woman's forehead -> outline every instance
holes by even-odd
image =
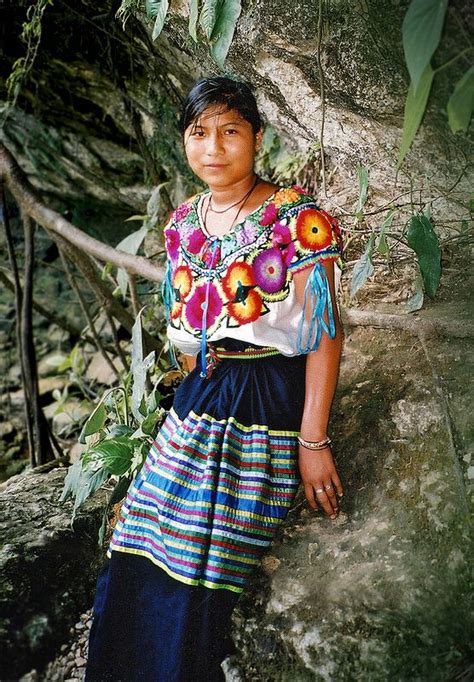
[[[237,110],[220,105],[213,105],[206,108],[190,125],[203,127],[208,126],[218,127],[223,125],[227,125],[233,123],[237,125],[250,125],[241,115]]]

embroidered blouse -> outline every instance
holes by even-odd
[[[186,354],[195,355],[201,350],[205,353],[207,341],[215,342],[226,337],[242,340],[258,346],[272,346],[288,357],[317,349],[323,329],[332,339],[336,333],[328,280],[322,262],[332,260],[342,269],[343,244],[341,231],[335,218],[320,208],[314,199],[300,188],[293,186],[277,190],[254,211],[222,237],[211,235],[206,231],[202,218],[202,205],[208,191],[197,194],[175,209],[164,231],[168,260],[167,273],[163,288],[163,298],[167,312],[169,341]],[[293,274],[309,267],[313,267],[306,285],[304,307],[310,306],[311,315],[303,314],[303,307],[296,299]],[[328,325],[322,315],[327,307]]]

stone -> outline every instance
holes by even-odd
[[[101,353],[97,352],[92,357],[91,361],[86,370],[86,378],[107,386],[110,386],[117,383],[117,377],[108,364]],[[114,358],[113,363],[119,372],[123,371],[124,367],[120,358]]]
[[[49,376],[56,373],[58,369],[67,359],[67,355],[58,351],[52,351],[46,355],[41,358],[38,363],[38,373],[39,377],[44,377]]]
[[[80,508],[73,523],[71,523],[72,502],[58,503],[66,473],[65,469],[56,469],[46,474],[30,473],[16,476],[9,480],[0,494],[0,534],[4,543],[0,551],[0,630],[2,634],[0,646],[0,679],[17,679],[32,669],[39,670],[52,658],[56,650],[68,640],[70,627],[75,632],[74,626],[80,615],[92,602],[97,573],[105,555],[97,543],[106,493],[100,490]]]
[[[265,682],[269,680],[429,680],[435,682],[453,679],[454,671],[468,675],[470,639],[474,624],[469,574],[473,559],[471,530],[472,498],[471,466],[464,453],[473,449],[469,386],[474,362],[468,339],[426,339],[423,353],[413,351],[414,337],[406,332],[357,328],[346,335],[340,377],[331,420],[333,449],[345,490],[340,516],[335,523],[307,509],[290,515],[271,552],[279,563],[277,571],[268,571],[264,564],[242,597],[234,617],[234,638],[238,652],[232,659],[232,679]],[[371,356],[370,364],[358,364],[357,357]],[[452,362],[452,354],[458,354],[462,362]]]

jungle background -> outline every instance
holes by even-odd
[[[336,457],[347,491],[341,516],[334,525],[307,509],[301,496],[234,615],[235,655],[225,663],[227,679],[259,682],[297,680],[467,680],[473,677],[470,513],[472,509],[472,285],[472,110],[474,105],[473,4],[460,0],[318,0],[145,0],[38,0],[31,2],[0,1],[1,150],[0,361],[1,591],[1,680],[82,680],[94,584],[120,502],[146,455],[149,440],[164,416],[183,373],[167,345],[160,287],[164,267],[163,228],[172,207],[202,188],[186,166],[177,123],[181,102],[192,83],[202,75],[226,74],[252,83],[265,121],[265,136],[256,169],[274,182],[304,186],[340,222],[345,240],[345,265],[337,291],[345,337],[340,379],[330,421]]]

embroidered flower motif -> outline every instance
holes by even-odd
[[[278,216],[278,210],[274,202],[268,204],[265,209],[259,221],[260,225],[264,226],[273,224]]]
[[[256,239],[258,235],[258,229],[256,225],[251,221],[246,221],[240,230],[235,233],[235,237],[236,241],[239,246],[244,246],[253,243]]]
[[[176,300],[182,302],[187,297],[191,290],[192,286],[192,274],[190,268],[186,265],[182,265],[177,268],[174,274],[172,282]]]
[[[321,213],[328,219],[332,226],[334,235],[337,243],[338,248],[342,256],[344,249],[343,236],[342,231],[336,218],[331,215],[322,209],[320,209],[320,213]]]
[[[297,218],[296,227],[297,236],[302,247],[305,249],[316,251],[322,250],[330,246],[332,242],[332,230],[331,223],[324,213],[318,210],[312,209],[305,209],[300,212]]]
[[[175,220],[178,222],[182,220],[188,215],[192,208],[192,206],[188,203],[183,203],[183,204],[179,206],[175,209],[174,216]]]
[[[278,207],[284,204],[296,202],[299,198],[298,192],[291,188],[289,189],[284,188],[278,191],[273,200],[274,204]]]
[[[206,238],[202,231],[198,229],[194,229],[189,235],[187,239],[187,248],[189,252],[195,255],[200,252],[206,240]]]
[[[275,293],[281,290],[285,286],[287,269],[279,249],[274,247],[266,250],[257,255],[253,263],[253,270],[256,283],[264,292],[271,293]]]
[[[190,326],[194,329],[202,329],[205,312],[204,308],[206,299],[206,292],[208,284],[206,283],[197,287],[193,294],[190,298],[185,307],[185,312],[186,318]],[[211,283],[209,286],[209,292],[207,312],[207,327],[210,328],[214,323],[220,314],[222,310],[223,305],[215,286]]]
[[[291,235],[289,227],[280,222],[276,222],[273,228],[272,237],[272,244],[274,247],[280,245],[280,244],[285,245],[289,244],[291,241]]]
[[[245,324],[253,322],[259,318],[262,311],[263,303],[261,296],[254,290],[252,288],[247,294],[245,300],[231,303],[229,303],[227,307],[229,316],[240,324]]]
[[[219,261],[221,257],[220,245],[214,243],[213,245],[207,244],[205,245],[201,253],[201,259],[205,265],[209,268],[213,268]]]
[[[165,239],[165,246],[168,253],[172,261],[174,261],[178,258],[180,241],[180,237],[178,231],[171,228],[169,228],[164,231]]]
[[[255,280],[252,268],[247,262],[243,261],[231,263],[222,281],[222,287],[225,294],[229,300],[236,302],[245,300],[246,296],[251,289],[255,286]]]

